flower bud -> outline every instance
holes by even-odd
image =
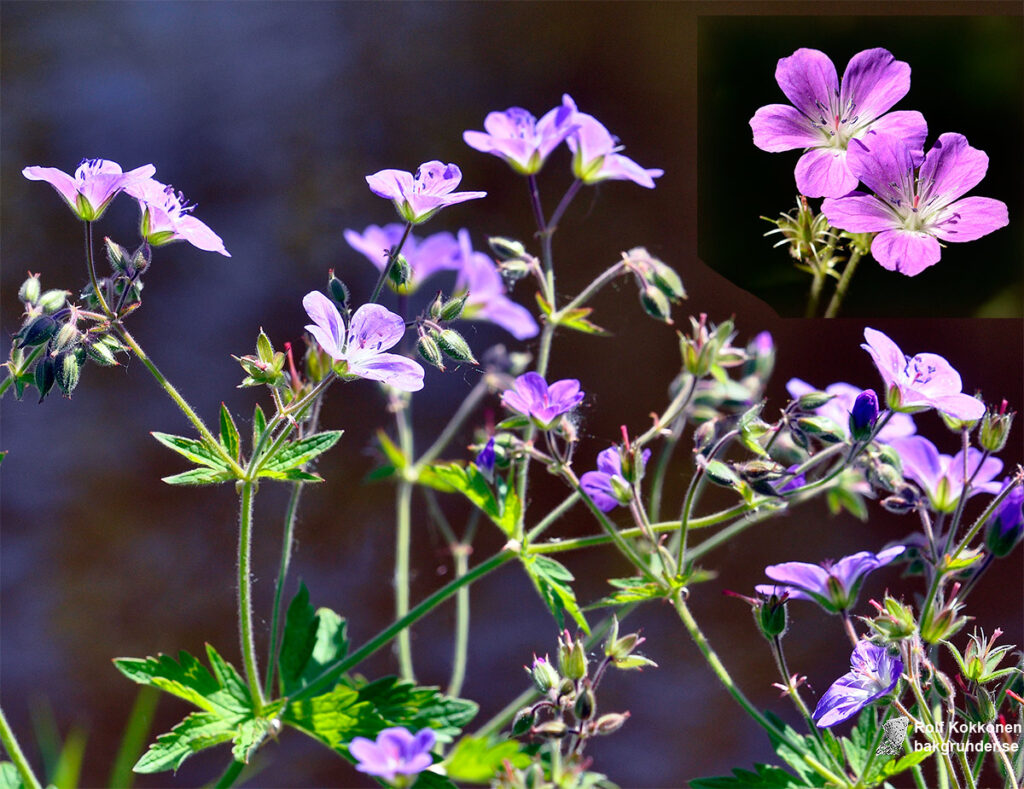
[[[35,385],[40,394],[40,398],[39,402],[41,403],[52,387],[55,381],[55,362],[53,358],[46,354],[39,362],[34,370]]]
[[[19,290],[18,295],[18,299],[22,302],[34,305],[38,302],[41,292],[41,288],[39,275],[30,273],[28,278],[24,281]]]
[[[110,346],[101,341],[95,341],[89,343],[84,346],[89,358],[102,366],[113,366],[118,364],[113,351]]]
[[[657,288],[672,302],[678,302],[688,297],[680,276],[674,269],[661,261],[652,258],[648,261],[650,267],[647,273],[646,279]]]
[[[460,333],[452,329],[444,329],[438,332],[433,332],[432,336],[440,350],[448,357],[459,362],[466,362],[474,365],[478,364],[468,344]]]
[[[532,727],[535,721],[535,716],[531,708],[525,708],[517,713],[513,720],[511,729],[513,737],[525,735]]]
[[[455,320],[461,317],[469,294],[468,291],[461,295],[453,298],[443,303],[440,307],[437,318],[442,321],[448,321]]]
[[[628,711],[623,713],[608,713],[599,717],[595,722],[593,726],[594,733],[598,735],[609,735],[619,730],[629,718],[630,714]]]
[[[956,597],[960,587],[960,583],[955,583],[951,590],[951,596],[948,602],[942,601],[941,596],[937,596],[934,604],[920,622],[920,634],[922,639],[929,644],[936,644],[944,640],[948,640],[967,624],[967,617],[958,615],[965,604]]]
[[[918,495],[915,489],[907,485],[903,485],[895,494],[884,499],[880,502],[883,508],[892,513],[897,514],[906,514],[916,509],[919,502]]]
[[[530,265],[525,261],[518,259],[503,261],[498,264],[498,269],[507,287],[510,286],[530,273]]]
[[[443,372],[445,369],[443,358],[438,344],[430,335],[421,334],[417,342],[417,351],[423,359]]]
[[[81,362],[76,352],[72,351],[61,354],[55,358],[54,371],[56,382],[65,395],[70,396],[73,390],[77,387],[80,378]]]
[[[734,487],[739,481],[739,479],[729,466],[722,462],[717,460],[713,460],[705,463],[705,473],[709,480],[714,484],[725,487]]]
[[[647,314],[654,318],[665,322],[669,324],[673,323],[671,316],[671,309],[669,301],[665,294],[658,288],[652,285],[647,285],[640,292],[640,302]]]
[[[801,431],[818,439],[824,443],[837,443],[843,440],[843,436],[839,427],[830,419],[826,417],[816,416],[801,417],[797,421],[797,425]]]
[[[982,419],[978,437],[979,444],[984,450],[995,453],[999,452],[1005,447],[1015,414],[1013,411],[1006,412],[1007,403],[1003,399],[999,412],[988,410]]]
[[[347,285],[341,280],[337,278],[332,270],[329,275],[328,287],[327,290],[328,294],[338,307],[344,310],[348,308],[350,297],[350,291]]]
[[[488,243],[494,253],[499,260],[505,261],[522,258],[526,255],[526,250],[523,244],[516,240],[498,236],[488,237]]]
[[[53,289],[43,292],[39,298],[38,305],[45,313],[50,314],[54,313],[63,308],[66,302],[69,292],[65,290]]]
[[[872,390],[865,390],[857,396],[850,412],[849,423],[850,436],[857,441],[864,441],[870,438],[879,413],[877,394]]]
[[[131,265],[131,257],[127,249],[116,243],[108,237],[104,237],[107,258],[113,270],[119,273],[126,273]]]
[[[997,558],[1003,558],[1011,552],[1024,535],[1024,487],[1018,484],[1003,500],[986,524],[985,541],[986,548]]]
[[[151,263],[152,253],[149,245],[144,243],[136,249],[132,256],[131,263],[131,268],[128,275],[137,275],[146,271],[149,267]]]
[[[81,335],[74,323],[70,321],[60,327],[55,337],[52,348],[54,352],[59,353],[69,350],[77,343]]]
[[[977,688],[974,693],[965,693],[965,716],[970,723],[984,725],[993,722],[997,716],[997,711],[989,692],[983,688]]]
[[[567,630],[564,641],[560,638],[559,659],[561,674],[572,681],[578,681],[587,675],[587,660],[582,639],[573,641]]]
[[[596,709],[596,699],[592,690],[588,685],[577,697],[574,706],[574,714],[578,720],[584,721],[588,720],[593,716]]]
[[[882,637],[886,642],[893,643],[912,637],[916,630],[916,623],[912,608],[906,605],[887,594],[880,606],[875,600],[870,601],[879,613],[874,618],[860,617],[863,622]]]
[[[390,265],[388,277],[393,286],[397,289],[405,287],[409,282],[411,278],[411,269],[407,259],[404,255],[398,254]]]
[[[755,620],[761,633],[770,641],[785,634],[788,627],[788,612],[786,604],[789,594],[778,595],[773,593],[764,598],[759,606],[754,609]]]
[[[568,733],[568,727],[563,721],[558,720],[547,721],[532,729],[533,733],[540,736],[555,737],[560,738],[564,736]]]
[[[835,397],[822,391],[812,391],[801,395],[797,400],[797,406],[800,411],[809,412],[814,411],[832,400]]]
[[[525,667],[540,692],[545,694],[552,689],[558,686],[561,681],[561,677],[548,660],[547,656],[543,657],[539,657],[535,656],[531,667]]]
[[[50,315],[39,315],[23,326],[21,330],[13,337],[20,347],[32,347],[46,343],[58,331],[59,325]]]

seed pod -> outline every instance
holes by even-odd
[[[433,337],[441,351],[447,356],[455,361],[466,362],[474,365],[478,364],[467,342],[458,332],[452,329],[444,329],[439,332],[433,333]]]
[[[442,354],[437,342],[430,336],[425,334],[420,336],[417,342],[417,350],[420,356],[426,361],[440,370],[445,370]]]

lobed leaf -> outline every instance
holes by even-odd
[[[463,465],[459,463],[433,464],[423,471],[430,472],[443,484],[456,491],[460,492],[482,511],[510,538],[514,536],[522,513],[521,503],[513,489],[509,488],[497,496],[486,478],[474,464]],[[421,480],[426,484],[432,484],[424,479],[421,474]]]
[[[323,432],[284,444],[272,457],[264,459],[261,464],[261,476],[265,476],[264,472],[286,472],[293,469],[297,469],[329,449],[341,438],[343,431],[335,430]]]
[[[252,711],[252,702],[243,683],[241,694],[236,682],[237,672],[222,660],[209,646],[207,654],[215,655],[219,665],[215,665],[216,677],[194,657],[182,649],[177,661],[171,656],[161,655],[144,659],[120,658],[114,660],[115,667],[135,683],[153,686],[186,700],[203,710],[224,717],[243,715]]]
[[[235,475],[225,468],[218,469],[208,468],[196,468],[191,470],[162,478],[163,483],[174,485],[201,485],[218,484],[236,479]]]
[[[153,773],[171,769],[175,770],[191,755],[197,752],[231,740],[234,736],[236,727],[242,718],[225,718],[210,712],[196,712],[191,714],[178,724],[168,733],[160,735],[135,765],[133,771],[139,773]]]
[[[161,443],[195,463],[219,470],[223,470],[227,468],[216,449],[208,445],[205,441],[167,434],[155,431],[150,434]]]
[[[517,741],[485,737],[465,736],[457,742],[445,760],[445,771],[448,777],[454,781],[488,785],[507,760],[513,767],[523,768],[530,763],[530,757],[522,751],[521,745]]]
[[[570,571],[563,565],[547,556],[539,555],[530,555],[522,558],[523,566],[533,582],[535,587],[555,619],[559,630],[564,627],[566,612],[572,617],[584,632],[590,634],[590,628],[577,602],[574,592],[569,584],[574,578]]]
[[[303,583],[291,602],[286,615],[285,628],[279,655],[279,662],[283,692],[289,695],[303,687],[321,674],[326,667],[344,658],[348,648],[345,620],[328,608],[313,609],[309,602],[309,592]]]
[[[420,687],[394,676],[389,676],[368,683],[359,677],[349,681],[358,692],[359,700],[368,703],[375,714],[380,727],[363,736],[375,736],[379,730],[391,726],[402,726],[414,732],[427,727],[434,730],[438,742],[443,744],[452,741],[475,716],[479,706],[473,701],[446,696],[437,687]]]

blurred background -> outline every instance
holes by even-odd
[[[1024,27],[1020,16],[983,16],[985,9],[977,9],[978,16],[834,16],[825,23],[819,18],[784,16],[703,17],[699,29],[699,248],[701,259],[734,282],[765,300],[782,315],[803,316],[812,277],[796,269],[786,247],[770,248],[780,237],[761,235],[774,227],[759,216],[774,218],[795,208],[797,195],[793,173],[801,152],[768,153],[753,146],[749,121],[760,106],[788,102],[775,80],[776,63],[802,46],[821,50],[831,58],[840,78],[853,54],[880,46],[911,66],[910,91],[893,109],[922,111],[928,124],[927,152],[943,132],[958,132],[990,157],[986,178],[968,194],[997,198],[1008,205],[1011,224],[973,243],[948,244],[939,262],[913,278],[885,270],[868,256],[860,263],[841,313],[850,316],[899,316],[1020,317],[1024,311],[1024,237],[1020,221],[1024,183],[1024,154],[1019,143],[1024,133],[1020,96],[1024,94]],[[821,199],[812,199],[812,207],[820,209]],[[863,13],[878,13],[877,5]]]
[[[760,104],[781,100],[772,77],[775,60],[801,45],[821,46],[840,64],[861,48],[883,44],[915,66],[910,106],[929,115],[945,107],[953,125],[994,160],[978,193],[1005,199],[1019,220],[1019,90],[1005,99],[1003,79],[1020,86],[1019,50],[1004,51],[1013,19],[886,20],[877,39],[825,39],[823,31],[848,29],[850,20],[816,20],[814,36],[755,50],[744,36],[774,20],[699,16],[713,8],[743,14],[773,6],[653,3],[4,3],[2,7],[2,354],[21,321],[15,294],[27,271],[42,271],[44,288],[78,289],[86,280],[80,226],[50,187],[21,177],[26,164],[73,170],[83,156],[109,158],[129,169],[152,161],[160,179],[183,191],[234,255],[229,259],[182,244],[156,250],[141,309],[128,324],[136,338],[209,424],[224,401],[244,428],[260,391],[236,389],[243,372],[229,356],[250,353],[262,326],[278,346],[302,340],[302,296],[338,270],[360,301],[368,297],[377,271],[343,242],[343,230],[394,221],[393,207],[368,192],[363,176],[383,168],[409,169],[433,158],[461,165],[464,189],[488,191],[488,198],[445,210],[424,231],[470,229],[478,249],[488,234],[532,238],[526,186],[502,161],[467,148],[460,134],[481,127],[486,113],[520,104],[540,117],[566,93],[605,124],[642,166],[666,170],[654,191],[614,181],[581,192],[554,238],[559,292],[569,297],[631,246],[642,245],[680,271],[691,297],[675,316],[704,312],[716,323],[735,314],[740,344],[768,328],[779,349],[766,415],[784,406],[787,379],[879,386],[870,358],[858,348],[865,321],[806,322],[779,319],[787,309],[726,265],[757,260],[785,272],[789,260],[762,238],[756,215],[790,207],[790,158],[753,149],[745,122]],[[0,655],[3,706],[37,766],[31,726],[49,709],[61,734],[79,725],[88,733],[83,785],[103,785],[137,688],[111,667],[111,657],[199,651],[207,640],[238,665],[235,616],[236,497],[231,489],[173,489],[158,481],[184,466],[148,432],[188,433],[189,425],[139,364],[87,369],[73,399],[3,401],[2,533]],[[690,779],[774,759],[766,739],[713,680],[669,607],[650,606],[631,617],[659,669],[611,676],[601,685],[601,710],[631,710],[629,724],[591,748],[594,766],[627,787],[677,787]],[[348,617],[352,643],[364,642],[392,619],[393,489],[363,480],[376,464],[372,433],[390,420],[376,386],[358,383],[332,389],[321,422],[347,432],[318,468],[328,482],[305,493],[288,596],[303,579],[313,600]],[[1022,321],[948,319],[980,313],[1019,317],[1020,222],[996,234],[985,257],[973,256],[988,240],[947,250],[935,271],[964,304],[935,296],[924,274],[897,301],[870,301],[871,264],[862,267],[846,314],[867,314],[907,352],[941,352],[962,374],[966,390],[1022,408]],[[793,720],[774,688],[772,662],[742,603],[722,595],[723,588],[749,593],[769,562],[823,560],[899,540],[917,524],[873,511],[869,526],[810,504],[708,557],[720,578],[693,590],[692,607],[709,638],[755,703]],[[635,434],[663,404],[679,363],[676,333],[642,314],[632,282],[622,281],[595,300],[595,319],[615,337],[560,336],[552,356],[551,377],[579,377],[587,394],[578,463],[584,471],[626,424]],[[463,696],[479,701],[481,724],[526,686],[522,665],[556,647],[557,630],[525,576],[508,567],[474,586],[469,672]],[[260,753],[268,758],[253,786],[360,786],[366,778],[291,729]],[[788,659],[820,691],[848,668],[849,646],[836,619],[795,604]],[[254,555],[258,642],[264,654],[286,489],[263,485],[257,504]],[[1021,553],[995,565],[970,606],[986,632],[999,625],[1020,645]],[[466,367],[446,374],[430,371],[413,415],[420,448],[435,436],[478,375]],[[453,610],[443,607],[413,631],[419,682],[445,685],[450,669]],[[923,34],[911,51],[888,39],[890,22],[913,33],[918,22],[991,32],[969,81],[951,65],[974,39],[965,33],[946,46]],[[414,601],[451,579],[450,560],[439,536],[425,520],[414,525]],[[623,575],[625,566],[611,550],[565,556],[582,602],[607,594],[605,578]],[[191,758],[178,773],[139,777],[138,786],[195,786],[219,774],[229,759],[222,747]],[[717,72],[717,88],[745,95],[734,129],[709,127],[697,91]],[[132,245],[138,218],[131,199],[117,199],[97,232]],[[571,180],[564,148],[540,174],[542,197],[549,213]],[[692,465],[683,446],[669,475],[666,512],[678,507]],[[498,343],[531,350],[498,329],[474,322],[464,327],[474,350]],[[748,202],[723,231],[709,180]],[[565,495],[557,483],[542,478],[533,488],[532,519]],[[167,730],[189,710],[168,698],[157,708],[151,736]],[[904,586],[889,569],[869,578],[861,601]],[[932,413],[918,423],[946,454],[958,445]],[[746,156],[776,174],[758,179],[717,171]],[[595,533],[590,517],[578,510],[560,522],[561,537]],[[371,678],[397,671],[387,649],[360,668]],[[474,557],[489,557],[503,540],[484,528]],[[805,283],[786,280],[771,287],[802,304]],[[1010,466],[1023,455],[1019,429],[1003,456]],[[934,105],[916,101],[925,86],[946,85]],[[1021,13],[1015,4],[979,4],[979,13]],[[470,425],[446,455],[467,458]],[[1007,274],[996,283],[979,274],[982,260]],[[486,403],[476,424],[501,411],[495,397]],[[466,517],[460,501],[445,502],[451,519]],[[532,308],[533,292],[521,286],[513,296]],[[789,4],[785,12],[817,12],[819,5]]]

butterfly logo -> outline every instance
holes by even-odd
[[[900,716],[884,723],[883,728],[883,740],[876,750],[877,755],[895,756],[902,751],[902,745],[905,738],[909,725],[909,718],[904,716]]]

